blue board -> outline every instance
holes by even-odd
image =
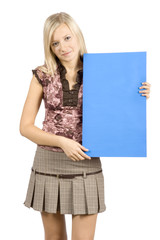
[[[82,145],[90,150],[85,153],[92,157],[146,157],[146,96],[141,96],[139,87],[142,86],[141,82],[146,82],[146,52],[126,52],[124,53],[87,53],[83,55],[83,110],[82,133]]]

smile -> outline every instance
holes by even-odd
[[[71,51],[66,53],[61,55],[65,56],[69,54],[70,52],[71,54]]]

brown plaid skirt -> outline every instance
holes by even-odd
[[[55,152],[48,150],[42,148],[37,145],[33,164],[27,191],[26,198],[24,204],[27,207],[31,207],[35,210],[42,212],[43,211],[50,213],[55,213],[58,211],[62,214],[92,214],[104,212],[106,210],[104,188],[104,179],[103,172],[87,175],[87,173],[98,172],[96,171],[102,170],[101,162],[99,157],[94,157],[90,160],[87,159],[78,161],[74,161],[67,157],[64,152]],[[73,178],[61,178],[57,176],[52,176],[52,174],[82,174],[82,176],[76,176]]]

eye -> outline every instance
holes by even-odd
[[[70,36],[68,36],[64,39],[68,40],[72,37]]]
[[[56,43],[51,44],[56,47],[57,45],[58,47],[58,42],[54,42]]]

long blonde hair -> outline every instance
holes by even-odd
[[[46,20],[44,24],[43,37],[44,47],[45,63],[44,65],[39,67],[40,69],[46,73],[53,75],[56,70],[57,67],[56,56],[52,51],[50,46],[51,44],[51,40],[53,33],[57,27],[58,27],[63,23],[65,23],[70,29],[72,33],[76,35],[77,39],[79,40],[80,48],[79,56],[83,56],[84,53],[87,53],[87,51],[84,38],[82,33],[79,27],[73,18],[68,14],[64,12],[60,12],[49,16]]]

